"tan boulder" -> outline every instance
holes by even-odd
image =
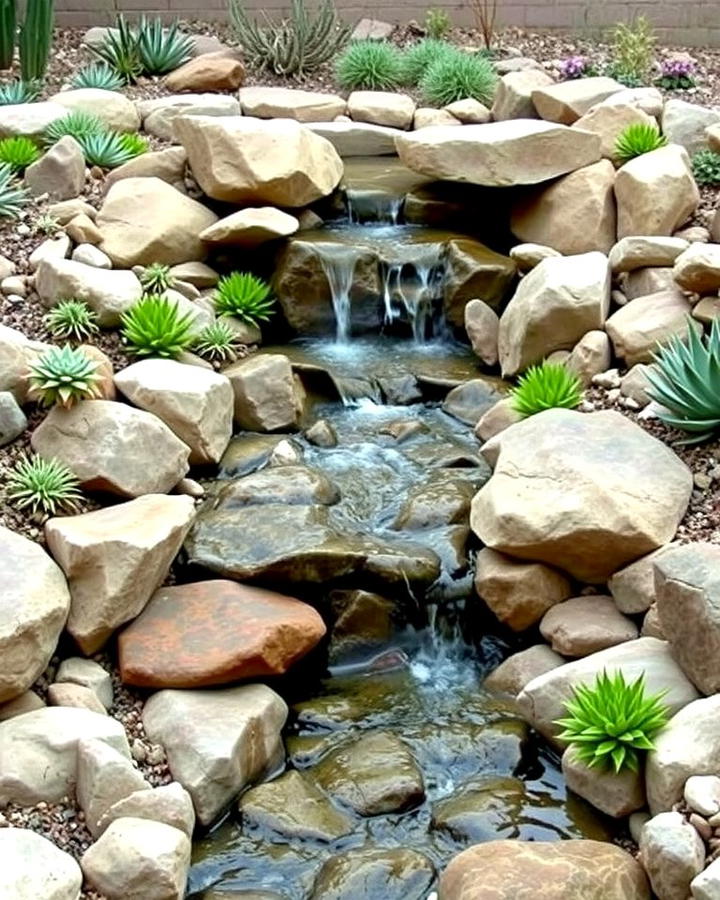
[[[397,152],[402,163],[412,170],[436,179],[502,187],[543,182],[591,164],[600,159],[600,139],[595,135],[546,122],[525,119],[490,123],[486,125],[468,125],[461,128],[438,126],[400,135],[396,139]]]
[[[101,714],[106,714],[106,709],[90,689],[81,685],[66,683],[49,685],[47,693],[47,706],[75,707],[86,709]]]
[[[135,500],[78,516],[54,518],[45,525],[45,535],[50,550],[68,578],[72,600],[67,628],[85,654],[93,653],[103,645],[116,628],[137,616],[166,576],[170,566],[183,542],[194,516],[194,504],[191,498],[184,496],[148,495]]]
[[[673,335],[686,336],[690,327],[699,332],[702,327],[699,322],[692,322],[689,318],[692,308],[680,291],[671,289],[633,300],[616,311],[606,322],[606,330],[613,344],[615,355],[624,360],[628,367],[641,363],[650,363],[659,344],[666,343]]]
[[[165,87],[172,92],[217,92],[237,90],[244,81],[245,69],[241,60],[222,51],[201,54],[173,71],[165,79]]]
[[[463,124],[446,110],[427,107],[419,107],[415,109],[412,121],[412,128],[416,130],[427,127],[438,126],[459,126]]]
[[[146,265],[156,262],[171,265],[204,259],[207,249],[198,235],[217,221],[217,216],[201,204],[184,195],[159,178],[132,178],[117,181],[110,189],[98,213],[96,222],[104,237],[100,247],[118,268],[130,268],[136,265]]]
[[[95,88],[82,88],[62,91],[49,98],[50,102],[58,104],[71,112],[79,111],[93,115],[100,119],[107,128],[121,132],[137,132],[140,127],[140,118],[133,102],[120,92]]]
[[[238,96],[244,115],[263,119],[284,118],[293,119],[304,123],[331,122],[338,116],[346,113],[346,100],[335,94],[279,87],[253,86],[241,89]]]
[[[493,440],[494,474],[473,499],[470,525],[485,545],[517,558],[558,566],[580,580],[600,584],[621,567],[670,541],[686,510],[692,488],[691,472],[670,449],[617,411],[604,411],[586,414],[564,409],[553,409],[534,415],[503,431]]]
[[[299,229],[299,222],[295,217],[273,207],[243,209],[222,218],[200,233],[201,240],[215,244],[223,244],[253,248],[269,241],[280,239],[294,234]]]
[[[627,273],[621,279],[622,291],[628,301],[670,289],[676,289],[677,286],[673,276],[673,270],[671,266],[650,266],[645,268],[637,269]]]
[[[58,848],[51,840],[27,828],[7,826],[0,830],[0,858],[4,859],[0,873],[0,895],[10,900],[76,900],[81,896],[82,873],[78,864],[68,853]]]
[[[298,426],[303,404],[302,394],[294,376],[289,360],[280,354],[264,354],[251,356],[226,368],[223,373],[231,382],[235,397],[234,417],[238,425],[246,430],[267,432],[294,429]]]
[[[490,249],[477,240],[453,238],[447,242],[443,256],[445,271],[443,290],[443,308],[447,321],[459,328],[463,327],[465,318],[464,313],[466,304],[473,299],[480,298],[494,311],[501,308],[516,277],[516,266],[509,258]]]
[[[693,176],[687,151],[678,145],[669,145],[631,160],[618,170],[615,183],[615,192],[618,210],[618,239],[632,235],[670,235],[688,219],[698,206],[700,195]]]
[[[610,368],[612,360],[612,349],[607,333],[601,330],[593,330],[586,333],[573,348],[565,364],[567,368],[576,373],[585,386],[591,383],[594,376],[606,371]]]
[[[307,122],[308,128],[331,143],[341,158],[361,156],[395,156],[395,138],[398,133],[398,129],[385,127],[362,122],[344,121],[323,122]]]
[[[658,267],[671,267],[675,261],[690,245],[686,240],[675,237],[653,236],[629,236],[621,239],[612,248],[609,255],[611,268],[614,274]]]
[[[610,272],[606,257],[600,251],[585,254],[545,259],[524,277],[500,320],[498,348],[503,377],[515,375],[557,350],[570,350],[588,331],[603,328],[610,301]]]
[[[240,105],[236,97],[225,94],[211,93],[184,93],[140,101],[136,104],[143,121],[143,129],[149,134],[178,144],[174,129],[174,120],[180,116],[193,115],[227,117],[241,115]]]
[[[496,403],[482,414],[475,427],[474,432],[477,438],[482,441],[487,441],[511,425],[521,420],[523,416],[515,409],[512,397],[505,397]]]
[[[13,718],[38,709],[45,708],[47,704],[33,691],[26,691],[14,699],[0,704],[0,722]]]
[[[175,122],[176,135],[187,151],[191,169],[201,188],[210,198],[241,204],[264,203],[292,208],[305,206],[331,193],[341,180],[344,165],[331,143],[295,121],[283,119],[266,121],[247,117],[216,118],[205,116],[183,116]]]
[[[654,563],[665,553],[674,551],[680,544],[671,543],[617,571],[608,581],[608,588],[618,609],[629,616],[644,613],[654,605],[656,600],[655,585],[655,572]]]
[[[616,105],[636,107],[655,119],[659,119],[662,113],[664,105],[664,98],[661,91],[655,87],[643,87],[639,88],[627,88],[612,94],[596,105],[608,106]]]
[[[524,241],[548,246],[566,255],[584,253],[597,250],[607,253],[616,241],[616,212],[613,190],[615,171],[609,160],[602,160],[562,177],[549,186],[538,189],[514,204],[511,215],[511,228],[515,236]]]
[[[122,403],[102,400],[82,401],[69,410],[55,406],[32,435],[31,443],[34,450],[47,458],[57,458],[66,464],[87,490],[105,491],[127,497],[167,492],[187,473],[189,448],[156,416]]]
[[[571,125],[598,103],[610,96],[624,90],[624,86],[610,77],[597,76],[565,81],[545,87],[536,88],[532,93],[532,99],[539,117],[548,121]]]
[[[80,214],[72,219],[65,227],[65,231],[67,235],[75,244],[79,245],[86,244],[95,245],[100,243],[102,239],[102,234],[97,227],[94,221],[84,214]],[[73,251],[73,258],[75,258],[75,251]],[[109,258],[105,257],[110,263]]]
[[[691,155],[706,148],[707,144],[706,129],[720,122],[720,112],[716,109],[702,106],[695,102],[689,102],[672,95],[665,101],[661,121],[662,132],[671,143],[683,146]]]
[[[555,84],[553,78],[547,73],[538,69],[530,69],[516,72],[510,72],[502,76],[499,80],[493,102],[492,109],[492,121],[503,121],[515,119],[539,118],[532,99],[532,91]]]
[[[98,663],[81,657],[70,657],[63,660],[58,669],[55,678],[56,684],[72,684],[84,687],[91,691],[102,704],[105,709],[110,709],[113,704],[113,692],[112,681],[110,673]]]
[[[119,818],[128,817],[146,819],[165,823],[185,833],[188,837],[192,837],[195,823],[195,814],[190,795],[177,781],[156,788],[138,790],[112,804],[101,817],[97,825],[97,834],[103,833],[112,821]]]
[[[615,159],[615,150],[617,139],[622,132],[631,125],[647,125],[657,127],[657,123],[653,117],[634,105],[628,104],[607,104],[601,103],[594,106],[573,123],[572,127],[578,128],[599,135],[601,139],[601,148],[602,156],[610,161]]]
[[[79,740],[77,750],[77,778],[76,793],[78,804],[83,811],[88,829],[95,839],[100,833],[98,826],[100,820],[112,805],[137,791],[148,789],[150,786],[128,757],[103,741],[92,739]]]
[[[720,244],[710,243],[693,243],[674,259],[673,276],[676,282],[683,290],[709,294],[716,293],[720,287]]]
[[[39,138],[52,123],[67,116],[69,111],[63,106],[56,102],[43,101],[18,104],[5,105],[0,108],[0,138],[19,136],[34,138]]]
[[[555,651],[567,657],[578,657],[585,656],[638,637],[638,627],[628,618],[619,612],[610,596],[590,595],[571,598],[555,605],[545,613],[540,624],[540,632]]]
[[[39,544],[0,525],[0,582],[3,586],[0,592],[0,704],[13,699],[24,693],[45,669],[55,651],[70,608],[70,596],[65,578],[61,570]]]
[[[446,105],[444,109],[455,118],[464,124],[485,124],[491,120],[491,111],[481,102],[473,98],[465,98]]]
[[[557,251],[544,245],[532,243],[522,243],[511,248],[509,256],[517,264],[519,271],[524,273],[529,271],[536,267],[542,260],[551,257],[557,257],[563,255]]]
[[[407,129],[412,125],[416,106],[415,102],[409,95],[395,92],[377,91],[353,91],[350,95],[347,102],[347,112],[352,120],[361,122],[402,129]]]
[[[678,811],[659,813],[644,824],[639,836],[640,860],[648,875],[655,896],[672,900],[689,897],[702,898],[704,892],[697,892],[691,885],[704,868],[706,860],[706,848],[698,831],[689,820]],[[705,894],[705,900],[710,900],[712,894]]]
[[[484,301],[477,299],[472,299],[465,307],[464,311],[466,332],[474,352],[487,366],[494,366],[498,360],[498,339],[499,319],[497,315]]]
[[[592,767],[579,759],[576,750],[572,747],[567,747],[562,758],[562,771],[568,788],[607,815],[617,818],[621,818],[643,808],[646,802],[644,781],[642,771],[634,772],[627,768],[616,774],[612,768]]]
[[[47,194],[51,199],[62,201],[77,197],[84,190],[86,165],[82,148],[72,136],[66,135],[54,144],[43,156],[26,168],[23,182],[33,196]]]
[[[543,643],[534,645],[509,656],[485,678],[483,685],[487,689],[510,694],[514,697],[533,679],[564,664],[565,659]]]
[[[706,324],[711,324],[716,317],[720,316],[720,297],[714,296],[702,297],[699,302],[693,306],[692,316],[700,322]]]
[[[139,155],[120,166],[108,172],[105,178],[105,185],[108,190],[116,182],[127,178],[149,177],[158,178],[179,190],[184,190],[184,179],[187,162],[187,155],[183,147],[170,147],[163,150],[153,151]]]

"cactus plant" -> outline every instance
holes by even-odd
[[[27,0],[27,4],[24,21],[21,28],[19,41],[21,72],[22,79],[27,82],[41,81],[44,77],[48,62],[52,39],[54,12],[54,0]]]
[[[12,65],[15,41],[16,23],[16,12],[15,8],[16,4],[15,0],[0,0],[0,69],[9,69]]]

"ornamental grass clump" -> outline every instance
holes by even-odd
[[[97,371],[99,363],[91,359],[80,349],[66,345],[62,347],[52,347],[29,364],[29,398],[38,400],[43,406],[59,405],[65,408],[69,408],[79,401],[101,397],[99,382],[101,377]]]
[[[697,151],[693,156],[691,161],[693,174],[698,185],[716,185],[720,184],[720,154],[708,149]]]
[[[24,188],[18,187],[14,180],[15,173],[13,169],[10,165],[4,163],[0,165],[0,219],[7,218],[16,218],[20,213],[28,197],[27,191]]]
[[[694,444],[716,437],[720,429],[720,319],[713,320],[709,335],[700,336],[695,330],[695,322],[688,319],[688,332],[686,341],[676,334],[655,353],[655,364],[648,369],[647,376],[650,383],[648,395],[663,407],[658,413],[660,419],[667,425],[688,434],[679,444]]]
[[[122,323],[121,333],[130,353],[137,356],[176,358],[181,352],[189,347],[193,340],[191,329],[193,318],[189,313],[181,314],[178,304],[158,295],[146,295],[121,317]]]
[[[635,158],[666,146],[668,142],[666,137],[662,135],[656,125],[644,123],[634,123],[629,125],[620,133],[615,144],[615,160],[622,165]]]
[[[79,488],[79,481],[66,465],[55,459],[46,460],[39,456],[29,457],[25,455],[18,462],[8,478],[6,486],[6,495],[8,500],[19,509],[28,509],[32,514],[42,513],[48,515],[55,515],[60,512],[72,513],[77,512],[78,506],[83,498]]]
[[[416,86],[429,66],[444,55],[455,53],[457,49],[451,44],[443,40],[428,38],[417,43],[407,49],[400,58],[402,83],[409,86]]]
[[[56,338],[81,342],[91,337],[98,332],[97,315],[83,301],[71,298],[60,301],[45,317],[45,323],[50,333]]]
[[[461,99],[472,98],[488,106],[492,104],[498,81],[498,77],[495,67],[487,56],[482,54],[470,54],[456,49],[451,52],[442,54],[426,69],[419,82],[419,88],[425,102],[433,106],[442,107]]]
[[[140,282],[146,294],[163,294],[175,285],[175,280],[170,271],[170,267],[164,263],[154,262],[145,267],[140,276]]]
[[[6,164],[15,172],[21,172],[40,157],[40,153],[37,147],[33,141],[26,137],[19,136],[5,138],[0,140],[0,164]]]
[[[261,321],[268,321],[273,310],[273,300],[270,296],[271,292],[270,287],[266,282],[254,275],[242,272],[235,272],[221,278],[217,285],[213,300],[216,312],[220,316],[234,316],[242,321],[255,326]]]
[[[557,738],[573,748],[579,760],[591,767],[612,768],[616,774],[624,770],[639,772],[641,753],[654,749],[652,738],[668,722],[668,709],[661,702],[665,692],[648,696],[645,692],[644,674],[628,685],[621,670],[610,676],[604,670],[591,686],[582,684],[575,687],[571,699],[564,704],[567,715],[553,723],[564,728]]]
[[[582,402],[583,396],[582,386],[578,376],[562,364],[544,362],[528,369],[520,378],[517,385],[510,393],[513,408],[522,416],[526,417],[553,408],[561,408],[574,409]]]
[[[383,41],[359,40],[351,43],[337,60],[336,67],[336,76],[341,87],[347,90],[391,90],[400,85],[403,79],[403,71],[402,58],[399,52],[393,45]]]
[[[645,16],[638,16],[629,23],[620,23],[613,30],[611,40],[611,50],[612,60],[608,68],[608,74],[627,87],[641,87],[649,84],[654,58],[654,49],[657,40],[650,22]]]
[[[200,356],[208,361],[221,363],[231,361],[236,358],[239,347],[239,342],[236,334],[230,325],[222,319],[218,319],[205,327],[200,333],[193,346],[193,350]]]
[[[44,131],[42,141],[47,148],[66,136],[71,136],[79,142],[90,135],[106,133],[106,127],[99,117],[90,113],[80,110],[71,112],[66,116],[51,123]]]

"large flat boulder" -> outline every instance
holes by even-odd
[[[395,138],[400,133],[398,129],[362,122],[335,122],[313,121],[306,124],[315,133],[326,139],[331,143],[342,158],[361,156],[378,156],[395,155]]]
[[[0,109],[0,138],[19,136],[24,136],[32,138],[39,138],[52,123],[68,115],[70,110],[56,102],[43,101],[19,104],[3,105]]]
[[[56,103],[70,112],[82,112],[98,117],[108,129],[121,132],[134,132],[140,129],[140,117],[132,100],[128,99],[122,92],[95,88],[81,88],[62,91],[50,97],[49,102]]]
[[[261,776],[282,754],[281,730],[287,716],[287,706],[279,696],[265,685],[257,684],[211,691],[201,690],[164,690],[152,695],[144,707],[142,719],[148,738],[164,746],[172,775],[191,795],[199,821],[205,825],[209,824],[227,807],[246,785]]]
[[[157,589],[142,613],[120,636],[118,645],[121,677],[124,682],[143,687],[166,688],[192,688],[283,674],[318,643],[326,631],[322,618],[312,607],[293,598],[273,592],[220,579]]]
[[[282,239],[295,233],[299,227],[299,222],[295,217],[273,207],[261,207],[240,210],[221,219],[201,232],[200,236],[203,241],[213,244],[230,245],[251,249],[269,241]]]
[[[62,571],[46,552],[35,542],[0,525],[0,665],[0,704],[21,696],[45,669],[55,650],[70,609],[70,594]]]
[[[330,194],[339,183],[343,173],[343,164],[332,144],[299,123],[288,119],[264,120],[244,116],[232,117],[184,116],[175,121],[175,133],[187,152],[190,166],[201,188],[211,198],[244,205],[268,204],[294,208],[305,206]]]
[[[531,272],[524,277],[501,317],[498,338],[498,354],[503,376],[513,376],[557,350],[570,350],[589,331],[603,328],[610,301],[610,270],[606,256],[599,251],[565,257],[553,257],[542,260]]]
[[[0,830],[0,857],[4,861],[0,871],[0,895],[11,900],[78,900],[82,885],[82,872],[76,861],[67,853],[61,850],[48,839],[27,828],[5,827]]]
[[[303,123],[314,122],[332,122],[337,116],[346,114],[346,100],[335,94],[282,87],[253,86],[241,88],[238,95],[243,114],[262,119],[293,119]]]
[[[213,116],[239,116],[241,112],[240,105],[236,97],[224,94],[212,93],[185,93],[185,94],[166,96],[135,102],[143,123],[143,129],[149,134],[178,144],[174,131],[174,120],[180,116],[190,115]]]
[[[486,546],[515,557],[558,567],[582,581],[602,583],[619,568],[671,541],[685,512],[692,489],[691,472],[669,448],[615,410],[586,414],[564,409],[552,409],[530,417],[504,430],[493,440],[498,456],[493,475],[472,501],[471,526]]]
[[[598,76],[565,81],[533,90],[532,99],[538,114],[543,120],[571,125],[594,106],[609,97],[624,90],[624,86],[610,77]]]
[[[53,518],[46,524],[45,533],[50,550],[68,578],[72,600],[67,629],[87,655],[98,650],[118,627],[139,614],[153,593],[165,578],[189,528],[194,515],[194,504],[190,497],[150,494],[134,500],[77,516]]]
[[[396,140],[397,151],[402,163],[412,170],[437,179],[500,187],[534,184],[552,179],[596,162],[600,159],[600,138],[587,132],[537,120],[517,119],[508,121],[462,127],[434,126],[399,136]]]

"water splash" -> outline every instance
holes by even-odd
[[[360,255],[360,250],[346,244],[334,244],[329,242],[325,244],[318,244],[316,249],[324,272],[328,280],[336,323],[336,339],[338,343],[346,343],[350,337],[351,329],[351,294],[356,266]]]

